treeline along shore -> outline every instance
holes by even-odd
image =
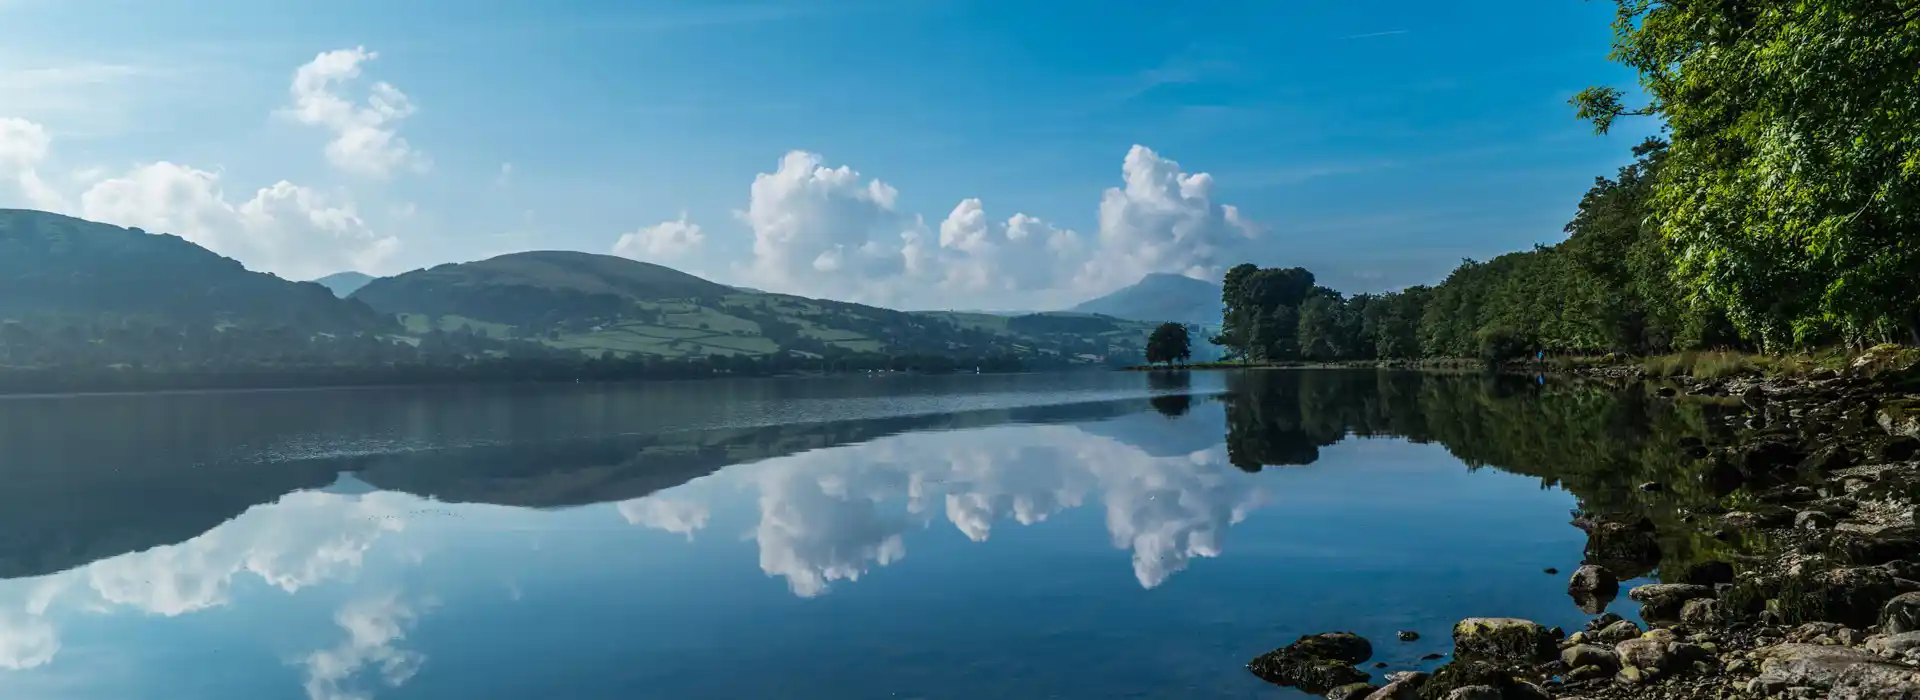
[[[1920,341],[1920,5],[1880,0],[1759,0],[1739,3],[1618,0],[1613,58],[1640,74],[1638,95],[1610,86],[1592,87],[1572,99],[1578,114],[1604,133],[1634,119],[1657,119],[1663,135],[1635,148],[1635,161],[1585,195],[1562,243],[1463,265],[1439,285],[1350,298],[1318,287],[1306,270],[1241,266],[1226,276],[1224,329],[1217,341],[1248,362],[1474,356],[1496,362],[1552,354],[1566,373],[1643,390],[1656,400],[1724,406],[1689,443],[1676,479],[1622,487],[1623,495],[1671,503],[1667,518],[1632,512],[1577,512],[1573,524],[1588,532],[1584,564],[1568,577],[1569,602],[1594,617],[1578,630],[1497,616],[1460,620],[1451,630],[1453,650],[1436,665],[1375,678],[1362,667],[1378,642],[1338,631],[1306,636],[1251,661],[1247,669],[1264,679],[1340,700],[1423,700],[1800,698],[1910,700],[1920,697],[1920,356]],[[1639,622],[1602,611],[1631,579],[1652,575],[1657,582],[1623,591],[1639,608]],[[1676,545],[1694,554],[1676,561]]]

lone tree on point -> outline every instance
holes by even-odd
[[[1157,327],[1150,336],[1146,348],[1146,358],[1149,363],[1165,363],[1170,366],[1176,361],[1184,362],[1191,357],[1191,345],[1188,329],[1182,323],[1166,322]]]

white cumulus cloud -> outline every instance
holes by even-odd
[[[881,303],[949,301],[957,294],[991,295],[999,300],[1022,294],[1051,298],[1082,298],[1133,283],[1150,272],[1170,272],[1217,279],[1234,246],[1255,234],[1256,226],[1235,207],[1212,201],[1213,178],[1205,173],[1188,173],[1176,162],[1136,144],[1122,161],[1122,186],[1105,190],[1097,208],[1099,231],[1091,238],[1023,212],[1002,220],[990,216],[988,204],[977,198],[962,199],[932,231],[919,216],[900,210],[898,191],[878,178],[868,178],[848,165],[830,166],[822,155],[803,151],[788,153],[775,172],[756,175],[742,219],[753,231],[752,258],[737,270],[758,286],[780,291]]]
[[[164,233],[172,233],[221,254],[241,260],[253,269],[272,272],[295,279],[305,279],[345,269],[376,269],[399,248],[397,238],[375,234],[350,202],[338,202],[312,189],[284,181],[259,190],[245,201],[231,201],[223,190],[219,174],[165,161],[136,167],[128,173],[96,183],[81,195],[78,214],[83,218]]]
[[[251,269],[276,273],[292,279],[306,279],[346,269],[376,270],[400,248],[397,238],[376,233],[352,201],[282,180],[238,200],[226,193],[220,173],[165,161],[138,165],[116,176],[98,170],[78,174],[80,193],[72,198],[44,182],[37,172],[51,154],[51,142],[44,127],[25,120],[0,118],[0,184],[15,184],[26,206],[153,232],[173,234],[246,264]]]
[[[1223,264],[1221,252],[1256,233],[1256,227],[1233,206],[1216,204],[1212,199],[1213,177],[1206,173],[1186,173],[1177,162],[1163,157],[1146,147],[1137,144],[1130,149],[1122,164],[1124,187],[1106,189],[1099,206],[1099,236],[1093,256],[1082,267],[1075,282],[1083,288],[1111,288],[1129,284],[1150,272],[1174,272],[1202,278],[1218,278]]]
[[[796,150],[783,157],[774,173],[757,174],[751,187],[748,208],[738,214],[753,231],[752,258],[741,271],[758,285],[780,290],[871,299],[877,294],[872,285],[898,276],[905,266],[904,237],[918,227],[917,221],[896,211],[897,190],[877,179],[868,180],[847,165],[829,169],[821,155]]]
[[[65,198],[42,180],[38,171],[50,151],[51,139],[43,125],[17,118],[0,118],[0,180],[8,181],[18,188],[28,204],[41,209],[60,209],[65,207]]]
[[[1060,281],[1064,262],[1081,250],[1077,234],[1025,214],[1016,214],[1005,223],[988,220],[982,200],[971,198],[961,202],[940,225],[939,245],[944,254],[935,261],[934,267],[940,271],[939,285],[942,289],[960,292],[1045,290]]]
[[[697,250],[704,244],[705,235],[699,225],[689,221],[686,214],[682,213],[678,219],[640,228],[635,231],[622,234],[612,248],[613,254],[637,260],[650,261],[677,258]]]
[[[294,102],[285,112],[300,123],[325,129],[333,135],[323,151],[329,162],[343,171],[382,179],[399,169],[425,170],[428,161],[397,133],[400,123],[415,112],[411,98],[390,84],[381,80],[372,84],[363,103],[351,99],[342,92],[361,76],[363,64],[376,59],[378,54],[363,47],[321,52],[313,60],[297,69],[290,88]]]

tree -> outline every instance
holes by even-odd
[[[1267,361],[1283,361],[1297,358],[1299,349],[1297,338],[1298,323],[1296,308],[1288,306],[1277,306],[1256,317],[1252,330],[1253,334],[1251,349],[1255,359]]]
[[[1250,359],[1249,348],[1252,336],[1252,328],[1259,311],[1248,295],[1248,286],[1252,277],[1259,272],[1259,266],[1244,262],[1230,269],[1224,277],[1222,285],[1223,318],[1221,332],[1211,339],[1213,343],[1226,349],[1229,356]]]
[[[1630,109],[1617,88],[1593,87],[1575,97],[1578,115],[1604,134],[1624,115],[1659,115],[1672,137],[1652,198],[1652,212],[1677,261],[1677,275],[1694,304],[1725,310],[1734,325],[1770,349],[1840,340],[1859,345],[1898,338],[1920,343],[1920,124],[1920,95],[1913,66],[1920,62],[1920,9],[1898,0],[1753,0],[1738,3],[1617,0],[1613,58],[1636,71],[1651,103]]]
[[[1343,358],[1356,348],[1357,329],[1347,320],[1350,310],[1338,294],[1328,289],[1328,293],[1316,293],[1301,304],[1297,313],[1299,351],[1302,356],[1316,361],[1329,361]]]
[[[1177,361],[1183,362],[1191,358],[1191,346],[1189,333],[1185,325],[1173,322],[1160,324],[1150,335],[1146,349],[1146,358],[1149,363],[1165,363],[1170,366]]]

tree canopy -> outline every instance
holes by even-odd
[[[1605,133],[1624,115],[1656,115],[1672,137],[1649,202],[1652,220],[1671,247],[1680,291],[1692,305],[1723,309],[1737,328],[1769,349],[1839,342],[1862,344],[1898,339],[1920,342],[1920,155],[1920,6],[1900,0],[1616,0],[1614,59],[1637,71],[1649,104],[1631,108],[1619,88],[1592,87],[1574,98],[1580,115]]]
[[[1170,365],[1177,361],[1182,363],[1191,357],[1191,344],[1189,332],[1185,325],[1175,322],[1166,322],[1157,327],[1149,337],[1145,350],[1146,358],[1149,363],[1165,363]]]

